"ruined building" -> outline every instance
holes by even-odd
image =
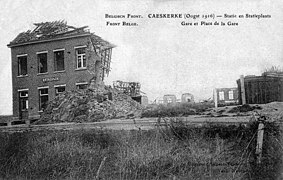
[[[122,92],[129,96],[134,100],[145,106],[148,105],[148,100],[147,96],[141,95],[142,93],[145,94],[140,90],[141,86],[142,85],[138,82],[126,82],[118,80],[113,82],[113,87],[121,92]]]
[[[78,27],[69,26],[65,21],[55,21],[53,22],[34,23],[35,28],[21,33],[12,41],[7,45],[11,49],[12,69],[13,103],[13,115],[17,120],[38,118],[43,109],[46,107],[48,101],[52,99],[57,95],[65,91],[69,91],[75,89],[83,89],[89,86],[98,86],[103,83],[104,77],[109,74],[112,49],[115,46],[87,30],[88,26]]]
[[[192,94],[188,93],[185,93],[181,95],[181,102],[184,103],[189,103],[187,102],[192,103],[194,102],[194,96]]]
[[[216,93],[216,97],[215,95],[214,100],[215,101],[220,105],[233,105],[238,104],[238,89],[235,87],[231,88],[217,88],[215,89]]]
[[[242,104],[263,104],[278,101],[282,102],[283,100],[283,73],[271,73],[268,72],[264,73],[260,76],[242,76],[237,80],[239,96],[239,103]]]
[[[163,98],[163,103],[166,104],[175,104],[177,101],[177,99],[175,95],[171,94],[166,94],[168,95],[164,95]]]

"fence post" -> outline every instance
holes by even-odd
[[[263,117],[260,117],[259,122],[257,136],[257,140],[256,151],[255,153],[257,157],[257,164],[261,164],[262,154],[263,139],[264,131],[264,125],[263,120],[265,119],[260,119]]]
[[[215,108],[218,108],[218,104],[217,93],[217,89],[215,87],[214,91],[213,95],[214,93],[214,100]]]
[[[96,174],[96,178],[94,178],[98,180],[99,178],[100,173],[105,162],[107,157],[104,157],[100,164],[100,165]]]

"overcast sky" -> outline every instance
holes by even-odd
[[[82,0],[78,1],[70,0],[32,0],[23,0],[5,1],[1,0],[0,5],[0,50],[1,54],[0,63],[0,80],[1,84],[0,91],[0,114],[12,114],[12,94],[10,49],[6,45],[21,32],[34,28],[32,23],[59,20],[66,20],[69,25],[80,27],[88,25],[90,30],[105,39],[118,46],[113,51],[110,76],[106,78],[106,84],[112,84],[113,80],[132,81],[137,81],[141,83],[142,91],[146,93],[151,101],[166,94],[176,94],[178,99],[182,93],[188,92],[193,94],[197,100],[212,98],[213,88],[228,87],[236,87],[236,81],[240,75],[260,75],[265,68],[273,65],[283,67],[283,0],[248,0],[244,1],[238,0],[199,0],[181,1],[176,0],[168,1],[157,0],[153,1],[130,1],[124,0],[118,1],[110,0],[106,1]],[[147,14],[162,13],[219,14],[271,14],[271,19],[218,19],[218,21],[228,22],[229,21],[238,22],[239,26],[181,26],[182,19],[149,19]],[[135,27],[111,26],[106,26],[106,21],[117,22],[124,21],[124,19],[106,19],[105,14],[119,15],[130,14],[143,15],[142,19],[130,19],[129,22],[136,22],[140,25]],[[193,20],[184,20],[188,22]]]

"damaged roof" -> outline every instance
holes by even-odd
[[[101,50],[115,47],[115,46],[108,42],[104,40],[100,37],[94,34],[95,33],[91,33],[85,28],[88,28],[88,26],[78,27],[67,25],[67,22],[63,20],[59,21],[45,22],[38,23],[34,23],[35,27],[33,30],[29,30],[25,32],[20,33],[15,39],[8,44],[8,47],[31,43],[40,41],[45,40],[50,40],[54,39],[61,38],[78,35],[90,35],[92,43]]]

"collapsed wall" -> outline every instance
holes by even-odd
[[[135,101],[129,96],[121,92],[116,89],[106,86],[101,86],[97,88],[90,88],[82,90],[67,91],[57,96],[51,101],[49,103],[45,111],[41,114],[41,118],[34,123],[39,124],[61,123],[64,122],[95,122],[113,118],[126,118],[131,116],[136,117],[141,114],[141,105]]]

